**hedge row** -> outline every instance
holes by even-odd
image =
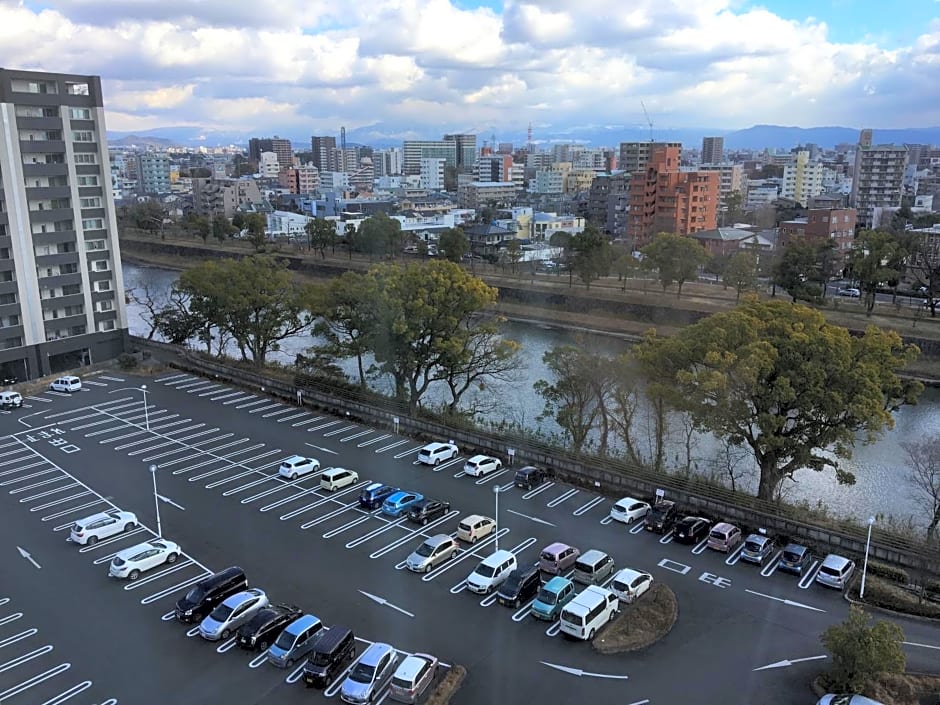
[[[907,571],[898,567],[877,562],[869,561],[867,567],[867,571],[872,574],[902,585],[909,585],[911,581]]]

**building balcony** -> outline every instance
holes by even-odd
[[[39,187],[31,187],[27,186],[26,191],[27,199],[32,200],[44,200],[60,198],[71,198],[71,190],[69,186]]]
[[[76,242],[77,238],[76,230],[62,230],[60,231],[52,231],[36,233],[32,234],[32,240],[35,245],[57,245],[61,243],[72,242]],[[40,260],[37,257],[37,262]]]
[[[19,130],[61,130],[63,126],[62,118],[58,117],[34,117],[16,116],[16,125]]]
[[[68,220],[73,220],[74,216],[73,208],[58,208],[56,209],[30,210],[30,222],[34,224]]]
[[[65,142],[62,140],[20,140],[20,150],[22,154],[34,154],[38,153],[51,154],[65,154]]]
[[[35,258],[36,265],[40,272],[45,268],[67,264],[79,264],[79,255],[75,252],[71,253],[60,253],[45,255],[37,255]]]
[[[72,306],[83,306],[85,302],[84,295],[80,293],[42,299],[41,304],[43,310],[47,310],[60,309]],[[77,276],[75,275],[67,275],[70,276]]]
[[[28,163],[24,163],[23,168],[24,177],[61,176],[67,176],[69,167],[64,162],[59,164],[48,164],[44,163],[38,164]]]

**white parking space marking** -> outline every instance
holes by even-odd
[[[706,537],[690,550],[695,555],[699,555],[703,553],[707,548],[708,538]]]
[[[530,499],[547,490],[556,484],[551,481],[549,481],[542,484],[542,485],[531,490],[522,495],[522,499],[526,500]]]
[[[581,492],[576,488],[572,488],[555,498],[549,501],[546,505],[547,507],[551,507],[553,508],[559,505],[568,499],[574,497]]]
[[[126,381],[125,379],[121,378],[114,377],[106,375],[101,375],[97,378],[110,381],[122,383]]]
[[[779,560],[782,553],[782,549],[773,556],[767,566],[763,567],[760,574],[764,577],[770,577],[776,570],[779,565]]]
[[[277,411],[267,413],[262,415],[262,418],[270,418],[287,413],[288,413],[294,410],[291,407],[282,408]],[[288,418],[293,418],[297,416],[293,416]]]
[[[168,568],[166,568],[144,578],[139,578],[138,580],[129,582],[124,586],[124,590],[128,591],[138,589],[145,585],[160,579],[165,576],[194,565],[194,561],[190,559],[180,561]]]
[[[238,409],[248,408],[260,405],[261,404],[268,404],[270,400],[266,398],[255,401],[238,404],[236,404],[235,408]]]
[[[25,399],[42,402],[45,403],[52,403],[52,400],[34,396],[26,396]]]
[[[299,422],[291,424],[292,427],[298,427],[321,421],[321,420],[326,417],[322,416],[314,416],[313,418],[305,419]]]
[[[0,703],[4,702],[17,695],[37,685],[66,671],[71,667],[71,663],[63,663],[42,673],[36,675],[4,691],[0,692]]]
[[[247,402],[249,400],[254,400],[258,399],[252,394],[247,394],[241,391],[238,396],[225,401],[221,403],[226,406],[243,402]]]
[[[812,611],[825,613],[826,610],[802,603],[801,603],[755,591],[746,588],[745,592],[754,595],[782,603],[789,606],[793,606]]]
[[[18,477],[0,482],[0,486],[6,486],[51,473],[56,472],[56,468],[53,467],[45,470],[20,477]],[[16,470],[6,471],[10,473],[23,471],[21,469],[17,469]],[[39,465],[43,465],[41,462]],[[37,464],[33,464],[34,467]]]
[[[176,376],[164,382],[165,386],[176,387],[179,385],[199,379],[199,378],[193,375],[187,374]]]
[[[322,538],[328,539],[366,522],[372,517],[368,514],[364,514],[358,518],[344,524],[323,534],[322,533]]]
[[[91,687],[93,681],[86,680],[50,699],[45,701],[42,705],[59,705]]]
[[[798,584],[798,587],[805,590],[809,588],[813,583],[820,567],[820,561],[814,559],[814,561],[810,568],[800,580]]]
[[[23,613],[17,612],[0,619],[0,626],[10,623],[19,619],[23,617]]]
[[[279,460],[259,467],[250,469],[208,484],[204,487],[210,489],[221,486],[253,474],[260,474],[262,477],[240,486],[223,491],[223,496],[231,496],[240,492],[268,481],[280,477],[278,473],[267,473],[266,471],[279,466],[282,462]],[[265,453],[243,461],[245,463],[252,462],[270,455],[283,455],[282,449],[274,449]]]
[[[63,486],[19,499],[19,503],[27,503],[37,499],[70,489],[78,486],[78,483],[73,482]],[[28,489],[32,489],[38,486],[60,481],[68,479],[63,477],[35,484],[29,487],[11,491],[10,494],[21,492]]]
[[[476,485],[484,485],[509,472],[511,469],[507,467],[500,470],[489,473],[478,479],[475,482]]]
[[[204,572],[190,578],[158,592],[141,599],[141,604],[150,604],[162,598],[173,594],[182,590],[211,575],[213,573]],[[169,613],[175,616],[175,612]]]
[[[331,511],[324,515],[300,525],[300,529],[305,530],[324,522],[352,509],[357,509],[359,505],[358,498],[352,502],[346,504],[342,504],[336,509]]]
[[[103,439],[99,441],[99,444],[108,444],[128,438],[147,435],[150,432],[144,429],[139,429],[130,433],[110,438]],[[93,433],[88,435],[94,435]],[[121,430],[126,430],[126,428]]]
[[[360,428],[354,424],[341,428],[332,430],[326,433],[322,434],[325,437],[330,437],[351,431]]]
[[[363,487],[370,483],[367,479],[344,490],[335,492],[317,501],[291,511],[279,517],[280,521],[286,521],[319,506],[336,501],[338,502],[337,497],[343,496],[359,490]]]
[[[237,636],[231,636],[229,639],[217,647],[216,651],[221,654],[226,652],[232,649],[236,645],[237,641]]]
[[[240,397],[244,397],[244,392],[240,391],[231,391],[225,394],[217,396],[213,396],[210,394],[207,395],[212,397],[211,398],[212,401],[217,401],[225,399],[229,399],[236,396]],[[201,393],[200,396],[204,396]]]
[[[165,384],[173,380],[185,377],[190,377],[186,374],[177,374],[166,377],[156,379],[155,381],[159,383]]]
[[[347,442],[363,436],[369,435],[375,432],[373,429],[365,429],[355,434],[341,438],[339,442],[345,443]]]
[[[740,559],[741,554],[744,548],[744,544],[742,543],[733,551],[729,554],[725,561],[727,565],[731,566],[737,563]]]
[[[659,539],[659,543],[665,545],[672,542],[674,535],[674,529],[670,529],[668,532]]]
[[[267,652],[263,652],[251,660],[248,664],[249,668],[255,669],[267,662]]]
[[[557,526],[553,523],[540,518],[521,513],[511,509],[507,509],[506,512],[529,520],[540,524],[549,526],[553,527]]]
[[[385,433],[387,434],[380,435],[357,444],[357,448],[361,448],[369,446],[384,440],[390,438],[392,434]]]
[[[28,638],[38,633],[38,629],[32,628],[1,640],[0,641],[0,648],[1,648]]]
[[[456,465],[459,465],[465,460],[459,455],[448,461],[439,463],[433,467],[433,472],[437,473]],[[413,464],[418,464],[416,460]]]
[[[117,542],[148,530],[143,527],[139,526],[136,528],[97,542],[93,544],[82,546],[79,550],[80,553],[84,553],[92,551],[104,546]],[[71,526],[71,522],[70,524],[66,526]]]
[[[337,419],[338,420],[333,420],[308,429],[306,430],[309,432],[320,430],[326,428],[336,425],[343,422]]]
[[[631,535],[636,535],[644,532],[646,524],[645,523],[645,518],[637,521],[628,530]]]
[[[402,452],[393,456],[396,459],[400,459],[416,453],[425,446],[418,446],[411,449]],[[401,443],[396,445],[402,445]]]
[[[109,386],[105,383],[104,383],[93,381],[86,379],[85,381],[84,379],[84,384],[92,385],[93,386],[105,387]]]
[[[218,390],[221,385],[215,383],[202,381],[197,383],[178,386],[177,389],[186,389],[188,394],[189,393],[199,392],[209,390]]]
[[[284,417],[277,419],[277,423],[282,423],[288,421],[305,416],[309,415],[309,412],[300,412],[290,416]]]
[[[605,497],[601,496],[593,499],[572,512],[573,516],[581,516],[586,513],[599,504],[605,501]]]
[[[354,548],[365,543],[378,536],[397,527],[401,527],[407,517],[403,515],[385,525],[371,531],[345,544],[345,548],[349,549]]]
[[[409,442],[408,439],[403,439],[392,443],[378,448],[373,451],[377,454],[396,448]]]
[[[263,411],[279,408],[282,408],[282,404],[279,402],[253,409],[248,413],[252,414],[259,413]],[[235,408],[240,408],[239,406]]]
[[[662,559],[657,565],[665,569],[684,575],[688,573],[691,569],[691,566],[674,561],[670,559]]]
[[[399,547],[408,543],[418,535],[430,536],[429,530],[430,530],[459,516],[460,512],[455,510],[451,510],[436,520],[428,524],[411,531],[404,536],[374,551],[369,555],[370,559],[376,559],[385,555]]]
[[[54,646],[50,645],[46,645],[44,646],[10,660],[4,663],[0,664],[0,673],[4,672],[52,651]]]
[[[41,511],[45,509],[67,503],[67,502],[94,494],[92,491],[86,489],[81,492],[72,495],[39,505],[30,508],[29,511],[34,512]]]
[[[319,483],[313,487],[306,489],[284,498],[263,506],[258,510],[261,512],[267,512],[302,497],[315,493],[320,490]],[[283,489],[300,489],[298,484],[285,482],[283,485],[261,493],[258,497],[266,496],[276,491]]]

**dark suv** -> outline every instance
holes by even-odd
[[[530,490],[541,485],[549,479],[549,473],[545,469],[533,466],[526,466],[517,471],[514,478],[514,485],[520,488]]]
[[[277,638],[284,629],[304,613],[298,606],[287,604],[279,604],[270,606],[258,612],[250,621],[239,628],[237,634],[237,643],[242,649],[265,651]]]
[[[646,530],[655,532],[661,534],[667,533],[678,522],[678,509],[674,501],[666,500],[661,500],[652,507],[646,516],[645,525]]]
[[[370,511],[379,508],[389,496],[398,491],[398,488],[380,483],[372,483],[359,492],[358,503],[362,508]]]
[[[449,502],[428,498],[424,498],[407,509],[407,516],[410,521],[424,525],[430,521],[441,517],[451,510]]]
[[[177,602],[175,612],[177,619],[185,623],[199,622],[227,598],[232,595],[248,588],[248,582],[244,572],[240,567],[234,566],[202,579],[198,582]]]

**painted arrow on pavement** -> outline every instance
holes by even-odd
[[[549,526],[555,527],[555,524],[545,520],[535,517],[521,513],[511,509],[507,509],[506,512],[523,518],[526,518],[534,522]]]
[[[827,658],[826,654],[817,656],[800,658],[789,660],[783,660],[753,669],[753,672],[788,667],[797,663],[818,660]]]
[[[21,557],[29,561],[36,569],[41,569],[41,565],[33,559],[30,553],[21,547],[17,546],[17,549]]]
[[[766,594],[748,589],[746,589],[745,592],[772,600],[777,601],[789,606],[793,606],[817,612],[827,612],[825,610],[798,602]]]
[[[157,498],[165,503],[169,504],[181,510],[185,510],[185,508],[172,500],[162,495],[156,494]]]
[[[379,604],[380,605],[386,606],[407,616],[414,618],[414,614],[395,605],[383,598],[372,594],[365,591],[359,590],[360,593]]]
[[[579,677],[590,677],[612,679],[625,680],[630,677],[626,675],[608,674],[589,672],[580,669],[541,661],[542,664],[550,668],[557,670]]]
[[[304,444],[324,452],[330,453],[335,455],[338,454],[336,451],[326,448],[315,445],[311,443],[306,443]]]

